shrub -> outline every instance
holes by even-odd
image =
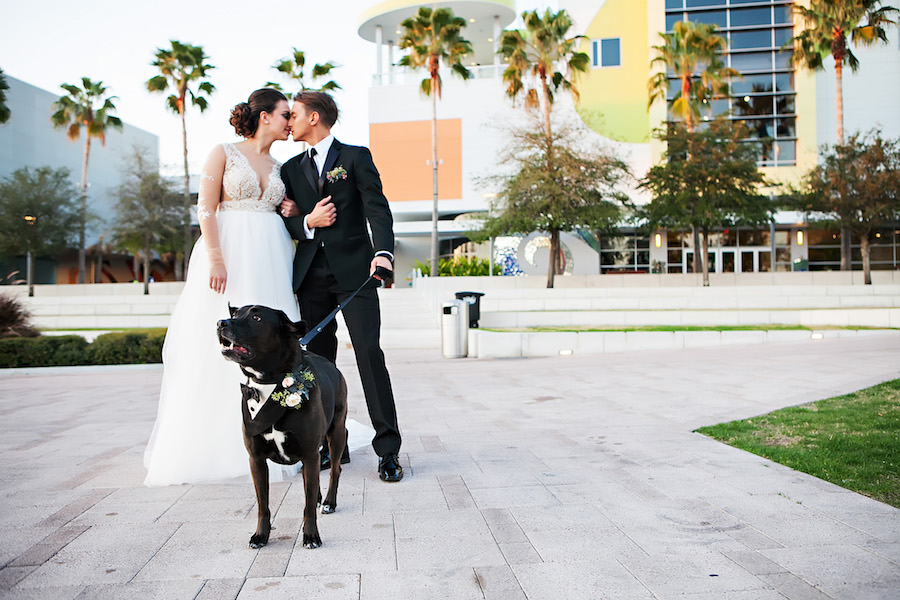
[[[161,362],[162,347],[165,335],[165,330],[153,331],[129,332],[117,332],[100,335],[95,339],[90,348],[92,363],[105,365],[118,364],[134,364],[157,363]]]
[[[9,338],[0,340],[0,367],[30,367],[82,365],[90,363],[89,344],[83,337],[76,335],[66,336],[45,336],[25,338]]]
[[[59,366],[161,363],[162,346],[165,336],[165,329],[153,329],[110,333],[99,336],[90,344],[79,335],[0,339],[0,368]]]
[[[0,338],[37,337],[39,334],[38,330],[30,323],[31,314],[16,297],[8,296],[4,294],[0,294]]]
[[[456,256],[449,258],[439,258],[438,267],[440,276],[487,276],[490,272],[490,263],[488,259],[471,256]],[[420,269],[424,276],[430,276],[430,264],[424,264],[417,260],[414,267]],[[502,275],[502,269],[500,265],[494,264],[494,275]]]

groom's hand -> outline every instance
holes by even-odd
[[[383,267],[389,271],[393,272],[393,266],[390,260],[386,256],[382,255],[378,255],[373,258],[370,265],[370,275],[374,275],[376,279],[383,280],[383,278],[376,274],[376,267]]]
[[[332,196],[327,196],[318,202],[308,216],[306,222],[308,227],[311,229],[319,227],[328,227],[334,224],[336,217],[336,209],[331,200]]]

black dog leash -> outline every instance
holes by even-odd
[[[299,345],[305,348],[313,338],[321,332],[352,299],[373,279],[375,274],[379,275],[384,281],[389,281],[392,277],[392,271],[378,265],[375,270],[345,301],[340,304],[324,319],[304,336],[299,340]]]

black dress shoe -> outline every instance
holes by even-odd
[[[331,462],[330,453],[327,445],[323,445],[320,449],[320,470],[326,470],[331,468]],[[341,459],[341,464],[349,464],[351,461],[349,453],[349,448],[346,444]]]
[[[379,459],[379,467],[378,465],[380,480],[388,482],[395,482],[400,481],[403,477],[403,470],[399,463],[397,454],[387,454]]]

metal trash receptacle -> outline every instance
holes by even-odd
[[[442,355],[446,358],[457,358],[466,357],[468,353],[468,304],[462,300],[455,300],[443,304],[441,317],[442,333]]]
[[[478,328],[479,326],[478,322],[480,318],[480,298],[486,294],[483,293],[470,291],[456,292],[455,295],[456,299],[466,301],[469,306],[468,326],[471,328]]]

